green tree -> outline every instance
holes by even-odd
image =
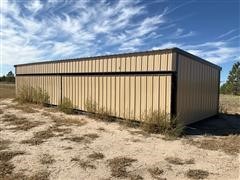
[[[233,66],[230,72],[229,73],[227,81],[221,86],[221,93],[226,94],[240,95],[240,62],[236,62]]]
[[[9,77],[14,77],[14,75],[12,71],[9,71],[6,76]]]

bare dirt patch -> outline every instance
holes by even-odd
[[[14,108],[5,109],[6,106],[17,104],[10,99],[0,100],[0,108],[4,108],[4,114],[0,116],[0,137],[5,138],[0,140],[0,152],[7,152],[26,151],[27,155],[18,155],[8,161],[1,161],[2,165],[0,166],[3,179],[69,179],[111,179],[122,178],[134,180],[149,179],[187,179],[187,173],[189,169],[196,170],[204,170],[211,173],[204,179],[238,179],[239,173],[239,157],[230,153],[226,153],[222,150],[217,151],[199,147],[190,143],[184,143],[190,139],[197,142],[204,140],[225,140],[225,146],[238,147],[238,140],[230,136],[206,136],[202,135],[194,136],[189,136],[178,138],[173,141],[167,141],[162,138],[165,136],[158,134],[149,134],[136,127],[126,127],[119,123],[109,123],[92,119],[84,115],[67,115],[61,112],[54,112],[48,111],[48,108],[40,108],[33,106],[30,107],[39,111],[35,113],[27,113]],[[31,128],[27,131],[12,131],[10,128],[17,126],[10,126],[9,123],[2,118],[7,114],[14,115],[18,118],[25,118],[26,121],[43,123],[33,128]],[[157,167],[165,172],[161,173],[156,170],[152,172],[158,175],[154,178],[148,169]],[[39,146],[29,146],[29,144],[21,143],[24,142]],[[167,162],[166,158],[173,158]],[[189,162],[193,158],[195,163]],[[229,138],[234,140],[226,140]]]
[[[121,178],[125,178],[129,176],[129,172],[127,171],[127,167],[131,166],[133,162],[137,161],[136,159],[125,157],[118,157],[108,160],[108,165],[111,169],[111,175],[114,177]]]

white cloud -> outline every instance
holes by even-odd
[[[237,29],[233,29],[228,31],[227,32],[222,34],[217,37],[217,39],[220,39],[230,35],[230,34],[234,33]]]
[[[156,47],[151,48],[154,49],[162,49],[169,48],[178,47],[200,57],[209,61],[216,64],[220,64],[229,61],[234,61],[236,58],[236,56],[239,56],[239,48],[230,46],[228,43],[220,41],[215,41],[217,42],[208,42],[200,44],[184,44],[180,43],[168,42]]]
[[[13,64],[24,63],[41,60],[58,59],[98,55],[104,53],[112,53],[134,51],[140,50],[147,46],[149,47],[153,41],[160,42],[171,40],[171,41],[155,48],[181,47],[205,58],[217,62],[224,62],[236,52],[236,48],[228,46],[226,42],[219,41],[200,44],[189,44],[172,42],[172,41],[181,39],[195,35],[194,31],[188,30],[178,27],[178,24],[172,24],[166,16],[186,4],[180,5],[173,9],[165,8],[161,11],[157,11],[149,13],[147,7],[149,3],[144,4],[139,1],[128,1],[124,0],[116,1],[107,1],[103,0],[96,3],[84,0],[78,1],[69,1],[55,0],[41,1],[39,0],[29,1],[25,4],[21,4],[20,1],[13,1],[5,0],[0,3],[1,12],[0,10],[1,26],[0,32],[1,42],[1,56],[2,64]],[[166,30],[168,35],[163,34]],[[22,8],[25,6],[28,10]],[[161,3],[160,1],[155,3]]]
[[[27,1],[29,2],[24,6],[32,12],[35,13],[44,7],[43,6],[43,5],[40,0],[35,0],[31,1]]]

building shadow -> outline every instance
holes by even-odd
[[[230,114],[219,114],[219,115],[188,125],[185,129],[184,132],[185,135],[202,135],[206,134],[208,135],[225,136],[235,134],[240,135],[240,114],[234,114],[236,115]]]

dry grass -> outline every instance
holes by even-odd
[[[148,171],[151,175],[153,178],[158,179],[162,179],[160,176],[165,172],[161,169],[157,167],[153,167],[155,168],[149,168]]]
[[[76,162],[77,162],[78,165],[81,165],[79,166],[85,170],[89,168],[92,169],[96,169],[96,166],[94,164],[93,165],[91,161],[87,161],[82,159],[76,158],[72,158],[71,161]]]
[[[167,136],[178,137],[182,135],[182,133],[184,126],[182,126],[179,122],[177,118],[170,118],[170,115],[168,114],[162,113],[164,112],[152,111],[154,112],[146,113],[144,117],[144,121],[141,122],[141,128],[148,133],[162,134]]]
[[[85,141],[87,140],[83,137],[81,135],[80,137],[76,136],[75,137],[63,138],[63,140],[69,140],[75,142],[82,142],[89,143],[89,141]]]
[[[12,174],[15,167],[12,163],[6,162],[1,162],[0,160],[0,178],[1,180],[8,179],[8,175],[9,176]]]
[[[238,135],[232,135],[228,136],[209,139],[195,140],[191,140],[193,139],[188,140],[188,143],[192,145],[194,145],[198,147],[203,149],[214,150],[219,150],[229,154],[234,155],[238,154],[240,151],[240,136]]]
[[[87,122],[86,120],[77,118],[71,118],[61,117],[53,115],[51,115],[51,118],[55,124],[56,123],[59,126],[73,126],[71,125],[78,126],[82,126],[86,124]]]
[[[94,140],[99,137],[98,135],[94,133],[89,133],[91,134],[86,134],[82,136],[78,136],[63,138],[63,140],[68,140],[79,143],[80,142],[86,143],[90,143]]]
[[[92,140],[94,140],[98,138],[100,136],[98,134],[94,133],[90,133],[88,134],[84,134],[84,137],[88,138]]]
[[[6,84],[0,83],[0,99],[3,98],[15,98],[15,84]]]
[[[5,122],[9,123],[7,124],[9,125],[16,126],[10,129],[15,130],[17,130],[28,131],[28,130],[38,126],[42,124],[41,122],[31,121],[30,121],[25,118],[20,118],[13,114],[5,114],[3,117],[2,121]]]
[[[53,133],[53,131],[51,127],[46,130],[37,132],[36,132],[32,138],[30,139],[21,141],[21,143],[26,144],[37,145],[42,144],[46,140],[52,137],[53,137],[57,136]]]
[[[41,170],[43,171],[40,171],[31,176],[25,179],[30,180],[49,180],[50,172],[46,170]]]
[[[61,100],[63,101],[58,105],[58,109],[63,112],[67,114],[73,114],[74,110],[73,104],[72,103],[70,99],[65,97]]]
[[[226,95],[222,95],[221,93],[220,98],[220,112],[224,113],[235,114],[240,114],[240,96]]]
[[[26,113],[35,113],[39,112],[31,107],[32,105],[33,104],[29,105],[31,104],[23,104],[25,105],[21,104],[17,104],[15,105],[8,105],[7,108],[11,108],[20,110]]]
[[[7,149],[9,145],[11,142],[12,141],[0,139],[0,151]]]
[[[10,160],[16,156],[25,154],[25,152],[21,151],[1,151],[0,154],[0,179],[4,179],[5,180],[9,179],[13,179],[12,176],[13,171],[15,167],[12,163],[9,162]]]
[[[97,152],[95,152],[93,153],[89,155],[88,154],[88,158],[93,159],[91,160],[103,159],[105,157],[103,153]]]
[[[190,164],[194,164],[195,163],[194,159],[191,159],[185,160],[175,157],[168,157],[164,159],[171,164],[178,165]]]
[[[110,111],[105,109],[106,108],[99,108],[98,110],[99,105],[95,102],[90,100],[87,100],[85,103],[85,105],[87,112],[91,112],[87,115],[91,118],[104,121],[109,122],[115,122],[116,120],[117,119],[113,117],[111,112]]]
[[[203,170],[195,169],[193,170],[191,169],[187,171],[186,174],[187,177],[193,179],[204,179],[208,177],[209,176],[209,172]]]
[[[9,161],[16,156],[25,154],[25,152],[21,151],[1,151],[0,154],[0,161],[4,162],[8,162]]]
[[[130,175],[129,176],[130,180],[143,180],[144,178],[143,177],[139,175],[132,174]]]
[[[129,176],[129,172],[127,171],[127,167],[131,166],[133,162],[138,161],[135,159],[124,157],[116,157],[116,158],[108,160],[108,165],[111,169],[111,175],[114,177],[121,178],[125,178]]]
[[[145,137],[150,137],[150,134],[145,131],[140,130],[136,130],[132,131],[129,130],[128,132],[133,135],[141,135]]]
[[[102,127],[98,127],[100,128],[97,128],[97,130],[104,132],[106,131],[106,129]]]
[[[51,113],[47,112],[45,112],[45,111],[40,114],[47,117],[51,117],[53,115]]]
[[[54,158],[52,158],[54,157],[48,154],[43,154],[40,156],[40,160],[41,164],[45,165],[52,164],[55,162]]]

